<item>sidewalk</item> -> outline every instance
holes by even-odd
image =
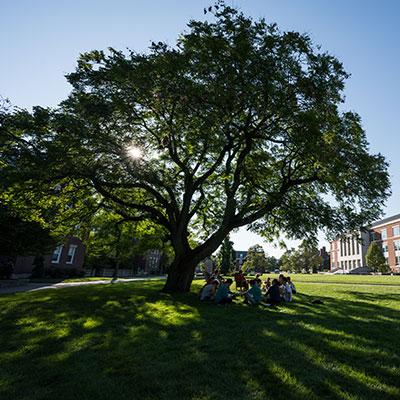
[[[120,278],[114,281],[108,280],[85,281],[77,282],[63,282],[51,284],[47,283],[28,283],[25,285],[19,286],[0,288],[0,294],[10,294],[20,292],[30,292],[39,290],[50,289],[57,289],[71,287],[81,286],[85,285],[104,284],[109,284],[122,283],[136,281],[151,280],[155,280],[166,279],[166,276],[154,276],[150,277],[124,278]]]

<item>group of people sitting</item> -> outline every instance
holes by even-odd
[[[234,274],[236,289],[241,291],[234,293],[229,289],[233,282],[231,278],[224,279],[220,274],[218,269],[207,281],[200,291],[200,301],[215,301],[216,304],[221,305],[232,303],[233,299],[238,296],[243,296],[245,304],[275,306],[283,302],[291,302],[296,291],[296,289],[290,278],[281,274],[278,279],[271,280],[269,277],[263,282],[259,273],[254,279],[248,281],[241,270]]]

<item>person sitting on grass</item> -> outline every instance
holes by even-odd
[[[269,276],[264,283],[266,291],[268,291],[268,290],[271,286],[271,280]]]
[[[232,279],[228,278],[224,282],[220,284],[217,290],[215,298],[215,301],[217,305],[222,305],[232,303],[233,292],[230,292],[229,288],[232,283]]]
[[[236,286],[236,290],[240,289],[241,291],[242,289],[247,290],[248,288],[248,284],[246,279],[244,275],[242,270],[240,269],[239,271],[234,274],[234,278]]]
[[[280,275],[278,281],[278,285],[279,287],[281,300],[284,300],[286,295],[286,278],[282,275]]]
[[[283,297],[284,301],[289,302],[293,301],[292,300],[292,289],[290,285],[288,279],[290,279],[286,277],[285,276],[283,285],[284,289],[284,292]]]
[[[211,278],[213,280],[217,280],[219,284],[220,284],[225,281],[224,280],[223,276],[221,274],[219,269],[216,269],[213,274]]]
[[[271,287],[268,290],[266,294],[267,300],[267,304],[274,306],[280,304],[281,302],[281,298],[279,286],[279,283],[277,279],[273,279]]]
[[[288,275],[287,280],[287,281],[291,288],[292,294],[296,294],[296,288],[293,282],[292,282],[290,277]]]
[[[202,288],[200,292],[200,301],[213,301],[215,298],[216,293],[218,285],[218,281],[217,280],[213,280],[213,281],[206,283]]]
[[[257,280],[255,279],[250,281],[250,285],[251,287],[244,295],[245,298],[244,301],[247,304],[251,304],[256,305],[261,303],[262,297],[262,293]]]
[[[255,279],[257,283],[259,288],[261,288],[262,284],[261,275],[260,273],[257,273],[255,277]]]

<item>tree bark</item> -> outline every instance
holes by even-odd
[[[175,258],[170,267],[166,283],[162,291],[170,293],[182,293],[189,292],[194,277],[195,269],[199,262],[212,254],[219,246],[226,235],[225,231],[221,231],[210,240],[192,251],[188,245],[182,245],[183,240],[175,240],[174,251],[175,249]]]
[[[177,259],[171,264],[166,283],[162,291],[169,293],[182,293],[189,292],[194,276],[195,268],[199,261],[196,259],[191,259],[188,257],[184,257]]]

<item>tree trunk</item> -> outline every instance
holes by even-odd
[[[213,239],[193,250],[191,250],[187,242],[186,245],[182,245],[185,241],[183,240],[173,240],[173,244],[175,252],[175,258],[170,267],[166,283],[163,289],[163,292],[174,293],[182,293],[189,292],[194,276],[195,269],[199,262],[208,257],[219,247],[227,233],[228,232],[222,231],[219,234],[214,236]],[[187,235],[185,235],[185,240],[186,240]]]
[[[195,268],[198,262],[199,261],[191,259],[183,258],[179,259],[181,260],[176,260],[171,264],[166,283],[163,289],[163,292],[172,293],[180,293],[189,292],[194,276]]]

